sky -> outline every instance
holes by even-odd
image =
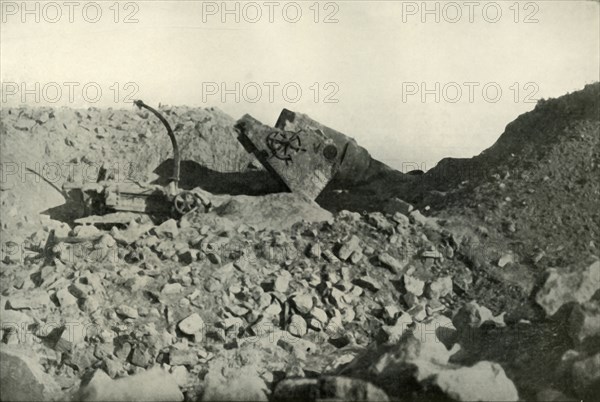
[[[3,106],[27,105],[132,108],[132,99],[141,99],[152,106],[160,104],[217,107],[237,119],[247,113],[272,126],[283,108],[305,113],[324,124],[354,138],[376,158],[399,170],[430,169],[443,157],[472,157],[492,145],[512,120],[535,107],[536,99],[562,96],[600,79],[600,6],[596,1],[458,1],[454,2],[370,1],[250,1],[122,1],[26,2],[2,1],[2,21],[0,35],[0,73]]]

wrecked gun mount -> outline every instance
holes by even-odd
[[[249,115],[244,115],[237,123],[235,127],[239,134],[238,139],[247,151],[253,153],[269,172],[283,183],[288,190],[314,200],[331,180],[338,170],[344,158],[345,148],[336,144],[319,130],[314,130],[307,127],[291,131],[274,128],[264,125]]]
[[[210,202],[206,196],[199,191],[191,191],[181,190],[178,185],[180,178],[180,154],[176,138],[168,121],[156,110],[138,99],[134,103],[140,109],[144,108],[153,113],[164,125],[173,147],[174,161],[173,173],[166,186],[162,186],[135,182],[121,183],[115,182],[111,172],[105,169],[101,169],[96,183],[88,183],[81,185],[70,183],[63,184],[63,190],[69,198],[82,206],[84,219],[78,219],[83,223],[120,223],[117,217],[109,214],[117,212],[129,212],[163,216],[181,216],[200,208],[210,209]],[[94,217],[88,217],[91,215],[101,215]]]

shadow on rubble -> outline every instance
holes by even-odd
[[[188,190],[198,187],[213,194],[246,195],[250,195],[254,196],[275,193],[288,192],[286,186],[281,182],[272,177],[270,173],[265,170],[248,170],[240,172],[220,172],[212,170],[196,162],[189,160],[181,161],[180,168],[180,180],[179,184],[180,188]],[[152,183],[165,186],[170,180],[173,170],[173,159],[168,159],[157,167],[153,172],[160,177]]]
[[[458,354],[452,357],[451,361],[465,365],[472,365],[481,360],[495,361],[501,364],[509,377],[514,381],[520,391],[522,397],[526,400],[533,399],[536,393],[549,387],[571,393],[572,378],[562,358],[567,350],[575,348],[575,344],[568,334],[567,318],[572,305],[565,305],[553,319],[545,322],[529,323],[519,323],[502,328],[485,327],[466,333],[460,342],[462,349]],[[578,346],[581,349],[593,354],[600,346],[600,339],[596,337]]]

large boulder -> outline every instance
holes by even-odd
[[[111,379],[104,371],[97,370],[87,385],[82,386],[79,391],[79,399],[83,401],[183,401],[183,396],[175,379],[172,375],[160,368],[156,367],[147,371],[127,377],[116,380]]]
[[[41,401],[52,400],[57,397],[60,391],[59,387],[49,375],[44,372],[35,355],[23,349],[19,349],[10,347],[2,347],[0,350],[0,377],[1,401]]]
[[[569,272],[564,272],[554,268],[549,269],[547,273],[547,278],[543,286],[538,292],[536,296],[536,301],[544,310],[548,316],[554,315],[562,305],[571,302],[583,303],[589,300],[600,287],[600,260],[594,258],[594,260],[582,267],[578,266],[574,268]]]

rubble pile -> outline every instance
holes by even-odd
[[[348,154],[330,171],[339,171],[316,200],[289,192],[237,141],[234,120],[213,109],[161,108],[173,122],[183,155],[180,186],[202,195],[211,207],[175,216],[131,215],[129,220],[113,224],[77,224],[58,208],[65,199],[45,182],[5,169],[34,163],[73,162],[75,170],[59,171],[52,185],[74,182],[85,167],[125,162],[135,154],[132,171],[143,172],[140,180],[164,184],[170,173],[168,139],[145,113],[100,110],[2,109],[2,118],[2,254],[0,276],[0,387],[3,400],[141,400],[145,401],[252,400],[429,400],[492,401],[593,399],[600,391],[600,259],[582,248],[572,261],[545,254],[553,244],[533,229],[531,242],[539,245],[528,260],[518,245],[519,221],[504,222],[500,231],[492,229],[499,214],[483,221],[464,210],[452,216],[453,203],[435,217],[421,202],[454,197],[467,187],[459,185],[445,195],[435,194],[424,176],[402,175],[375,161],[352,140],[304,115],[284,110],[275,128],[282,130],[311,129]],[[537,192],[548,181],[528,183]],[[387,177],[389,186],[373,191]],[[478,184],[475,193],[481,195],[486,184]],[[575,102],[573,117],[583,115]],[[596,217],[594,209],[579,212]],[[595,220],[584,230],[595,231]],[[520,201],[519,194],[506,196]]]
[[[491,359],[472,362],[466,357],[490,331],[512,331],[525,323],[506,322],[501,311],[492,312],[471,299],[470,287],[461,277],[476,276],[460,259],[460,246],[453,250],[446,230],[429,217],[419,223],[413,215],[370,213],[365,216],[345,210],[322,222],[297,222],[286,230],[259,229],[242,223],[236,227],[202,223],[207,217],[199,214],[157,224],[133,221],[125,227],[100,230],[93,226],[69,227],[56,221],[32,235],[20,260],[4,266],[2,273],[2,373],[18,369],[19,376],[2,376],[3,391],[39,399],[39,395],[97,400],[134,398],[140,400],[254,399],[398,399],[407,395],[444,395],[457,400],[518,400],[519,379],[509,376],[519,370]],[[554,287],[538,292],[539,304],[553,306],[547,313],[556,315],[555,306],[572,301],[581,302],[567,317],[573,350],[565,350],[570,359],[559,368],[578,378],[576,389],[558,388],[567,395],[587,395],[595,382],[579,366],[597,364],[592,356],[577,347],[597,335],[598,301],[590,300],[598,285],[589,274],[597,270],[598,260],[586,268],[589,277],[563,280],[582,283],[580,292],[566,296]],[[37,387],[25,386],[32,377]]]

